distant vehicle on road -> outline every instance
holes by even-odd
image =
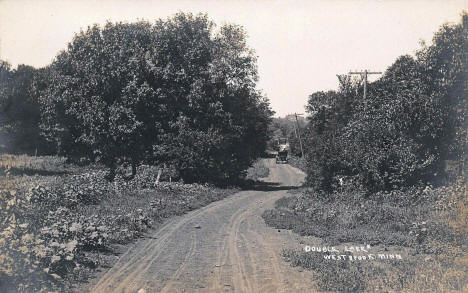
[[[276,162],[277,164],[282,163],[288,163],[289,152],[290,148],[288,140],[285,138],[282,138],[278,139],[278,153],[276,157]]]

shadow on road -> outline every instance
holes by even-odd
[[[280,183],[276,182],[266,182],[260,181],[246,180],[241,184],[241,188],[242,190],[263,191],[271,191],[288,190],[297,189],[301,187],[299,186],[288,186],[280,185]]]

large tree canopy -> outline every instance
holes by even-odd
[[[167,163],[176,167],[184,179],[190,181],[218,180],[236,177],[264,150],[267,139],[267,127],[272,114],[267,100],[255,88],[257,79],[256,58],[246,44],[245,33],[239,26],[225,25],[215,31],[215,25],[205,16],[179,13],[171,19],[160,20],[153,24],[146,22],[130,23],[108,23],[102,28],[96,25],[78,33],[66,50],[60,53],[52,65],[54,71],[48,91],[42,95],[43,114],[42,127],[44,134],[52,141],[56,142],[60,152],[71,158],[83,157],[106,164],[112,168],[119,163],[128,162],[135,166],[140,163]]]

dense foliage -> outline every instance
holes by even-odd
[[[47,85],[46,80],[47,73],[49,72],[47,68],[38,69],[25,65],[19,65],[16,69],[12,69],[9,63],[0,60],[0,150],[7,151],[38,153],[47,153],[49,146],[43,137],[41,137],[39,127],[40,119],[39,94],[44,90]]]
[[[137,165],[143,163],[165,163],[175,166],[184,180],[192,182],[197,181],[236,179],[265,148],[267,137],[267,127],[272,114],[267,101],[255,88],[257,77],[255,56],[246,44],[244,31],[239,27],[232,25],[224,25],[214,34],[214,25],[203,15],[195,16],[180,13],[171,19],[158,21],[153,25],[146,22],[106,24],[103,28],[93,26],[75,36],[67,50],[59,54],[53,64],[54,72],[48,92],[42,96],[43,110],[42,128],[49,139],[57,142],[59,152],[69,157],[84,158],[103,163],[113,169],[116,164],[127,163],[132,164],[134,173]]]
[[[238,178],[265,149],[268,138],[268,127],[272,114],[268,101],[256,88],[257,74],[256,57],[246,43],[246,34],[241,27],[227,24],[218,28],[205,16],[180,13],[167,20],[159,20],[152,24],[143,21],[135,23],[108,23],[103,27],[95,25],[77,34],[65,50],[59,53],[51,65],[40,70],[20,64],[14,71],[7,62],[2,62],[0,67],[1,115],[3,128],[14,134],[14,150],[19,151],[58,153],[80,163],[98,162],[110,167],[112,179],[119,165],[131,165],[134,176],[138,165],[144,164],[172,166],[181,178],[188,182],[201,181],[223,182]]]
[[[460,24],[455,25],[445,25],[435,34],[432,45],[424,47],[418,51],[415,58],[407,55],[399,57],[385,72],[382,78],[368,85],[367,98],[363,100],[362,85],[346,76],[339,77],[341,85],[339,91],[318,92],[311,95],[306,108],[310,116],[310,124],[306,134],[307,140],[308,184],[318,189],[330,191],[337,178],[353,177],[361,186],[371,191],[386,190],[428,182],[436,183],[447,176],[444,172],[447,160],[461,162],[467,139],[467,127],[465,118],[467,114],[466,49],[468,36],[467,29]]]

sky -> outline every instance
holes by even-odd
[[[95,23],[104,24],[107,20],[131,22],[141,20],[153,21],[157,19],[170,17],[178,12],[206,13],[216,24],[231,23],[242,25],[248,33],[248,45],[255,50],[258,60],[259,81],[258,86],[270,100],[271,105],[277,116],[284,116],[293,112],[303,113],[308,96],[315,91],[337,89],[338,81],[336,75],[358,70],[384,71],[398,56],[406,54],[413,55],[420,46],[420,39],[430,43],[433,35],[441,25],[447,22],[460,22],[462,9],[468,10],[468,0],[360,0],[301,1],[297,0],[259,0],[255,1],[237,0],[174,0],[170,1],[156,0],[32,0],[0,0],[0,59],[6,60],[16,67],[19,63],[40,67],[50,64],[59,50],[65,49],[67,44],[79,30]],[[372,76],[369,80],[375,80],[379,76]]]

